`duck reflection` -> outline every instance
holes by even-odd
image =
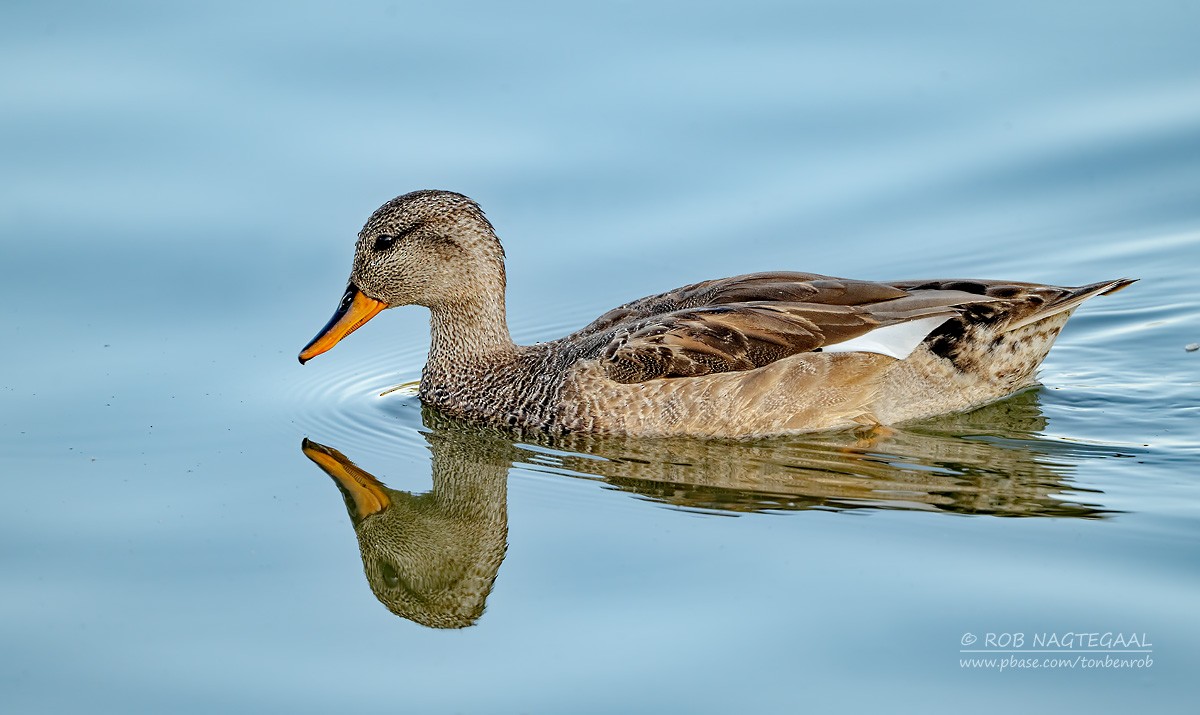
[[[479,619],[505,553],[507,540],[506,478],[513,450],[510,443],[458,431],[434,432],[425,435],[433,452],[433,489],[421,495],[390,489],[335,449],[304,439],[302,451],[334,480],[343,497],[358,539],[366,578],[376,597],[396,615],[433,628],[463,628]]]
[[[479,618],[505,553],[507,540],[506,489],[508,468],[515,463],[526,469],[594,480],[676,508],[731,513],[780,510],[908,509],[969,515],[1101,518],[1112,512],[1083,499],[1101,496],[1070,484],[1075,465],[1088,459],[1126,456],[1112,447],[1064,443],[1039,436],[1045,425],[1034,390],[970,413],[947,416],[907,427],[855,434],[845,432],[749,443],[601,438],[540,440],[466,426],[427,407],[422,414],[432,458],[433,490],[420,495],[389,489],[336,450],[305,439],[303,452],[333,478],[343,496],[358,538],[367,580],[378,599],[394,613],[427,626],[446,629],[470,626]]]

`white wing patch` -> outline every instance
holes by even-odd
[[[949,319],[954,314],[945,314],[928,317],[878,328],[858,337],[836,344],[825,346],[822,351],[830,353],[845,352],[864,352],[880,354],[903,360],[933,331]]]

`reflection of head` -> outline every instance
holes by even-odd
[[[377,598],[395,614],[436,629],[470,627],[481,615],[507,546],[506,481],[509,461],[504,458],[505,444],[461,433],[427,434],[433,454],[433,490],[419,495],[388,489],[337,451],[305,439],[303,451],[333,478],[342,493],[357,535],[367,581]]]

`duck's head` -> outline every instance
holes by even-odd
[[[416,304],[434,309],[453,308],[469,310],[497,295],[504,299],[504,253],[494,230],[477,203],[463,195],[449,191],[421,190],[393,198],[374,212],[358,234],[350,279],[345,293],[331,320],[298,355],[301,363],[328,350],[385,308]]]

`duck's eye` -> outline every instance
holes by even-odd
[[[376,238],[373,246],[374,250],[379,251],[385,250],[389,248],[398,240],[410,234],[422,226],[422,222],[417,222],[393,234],[388,234],[380,235]]]

